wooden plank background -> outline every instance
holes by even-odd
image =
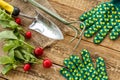
[[[68,57],[70,54],[74,46],[78,40],[77,38],[73,43],[67,43],[73,38],[74,34],[73,31],[66,26],[47,15],[43,12],[39,10],[41,12],[52,20],[57,24],[64,34],[65,38],[64,40],[60,41],[55,41],[51,39],[49,39],[43,36],[36,32],[32,31],[33,35],[32,39],[29,41],[28,42],[35,46],[40,46],[44,48],[45,50],[43,57],[45,58],[49,58],[55,63],[52,68],[48,69],[44,69],[42,66],[42,64],[32,66],[32,69],[28,72],[24,72],[22,68],[23,67],[20,67],[16,70],[14,70],[5,75],[0,74],[0,80],[4,80],[3,78],[10,80],[65,80],[59,73],[59,69],[63,66],[63,62],[64,58]],[[109,80],[120,80],[120,48],[119,43],[120,45],[120,39],[119,39],[115,41],[111,41],[108,37],[99,45],[93,44],[93,40],[92,39],[88,39],[83,37],[81,42],[79,46],[76,50],[74,54],[75,54],[79,55],[79,51],[84,48],[88,49],[91,53],[91,55],[93,59],[94,62],[95,60],[95,55],[100,56],[104,58],[106,62],[108,77],[109,75]],[[80,15],[86,11],[90,10],[91,8],[100,3],[109,0],[48,0],[52,6],[57,12],[57,13],[68,21],[77,20]],[[23,13],[33,16],[35,15],[34,11],[34,7],[27,3],[24,3],[20,0],[9,0],[11,4],[19,7]],[[22,24],[26,30],[29,30],[28,27],[32,20],[22,18]],[[47,4],[46,0],[37,0],[38,2],[51,9],[51,7]],[[2,48],[3,43],[1,40],[0,47],[0,54],[3,55],[4,55]],[[53,8],[52,10],[54,11]],[[1,68],[0,70],[1,72]],[[56,64],[58,65],[55,65]],[[2,69],[2,66],[1,67]]]

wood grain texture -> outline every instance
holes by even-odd
[[[48,69],[44,69],[42,66],[42,64],[37,64],[32,66],[32,69],[28,72],[24,72],[21,66],[20,68],[19,68],[10,72],[6,75],[5,76],[1,74],[0,80],[2,80],[1,76],[2,77],[3,77],[10,80],[66,80],[59,74],[59,70],[63,65],[63,60],[71,55],[73,53],[71,53],[74,46],[78,40],[78,37],[73,43],[69,44],[70,39],[72,39],[74,35],[73,31],[63,24],[47,15],[43,12],[39,10],[41,12],[48,17],[54,22],[57,24],[64,34],[65,38],[64,40],[60,41],[55,41],[51,39],[49,39],[43,36],[36,32],[32,31],[33,35],[32,39],[28,41],[26,41],[35,46],[40,46],[44,47],[45,51],[43,57],[43,58],[47,58],[51,59],[53,63],[55,63],[52,68]],[[83,37],[81,42],[79,46],[74,53],[75,54],[80,56],[79,51],[83,49],[84,48],[88,49],[90,51],[93,62],[95,62],[96,56],[100,56],[104,58],[106,63],[108,76],[109,76],[109,80],[120,80],[120,48],[119,43],[120,45],[120,39],[119,39],[115,41],[111,41],[108,37],[99,45],[94,45],[92,39],[88,39]],[[57,12],[57,13],[68,21],[77,20],[80,15],[86,11],[92,8],[103,1],[109,1],[107,0],[48,0],[52,6]],[[24,3],[20,0],[12,0],[11,4],[19,7],[23,13],[33,16],[36,14],[33,12],[34,7],[27,3]],[[29,30],[28,28],[29,24],[33,21],[25,18],[22,18],[22,25],[24,26],[25,30]],[[36,0],[45,6],[51,9],[51,7],[47,4],[46,0]],[[0,47],[0,55],[4,55],[4,52],[2,51],[2,47],[3,43],[1,40]],[[2,66],[0,66],[0,68],[2,68]],[[54,11],[53,8],[52,10]],[[1,72],[1,69],[0,70]]]
[[[78,20],[79,16],[83,13],[85,12],[85,10],[81,10],[80,6],[79,9],[74,7],[69,7],[70,3],[69,5],[65,5],[65,4],[61,2],[59,5],[59,0],[58,1],[56,0],[52,0],[53,2],[52,1],[53,5],[51,6],[55,7],[55,8],[62,17],[63,15],[63,17],[68,19],[69,20]],[[99,45],[104,46],[115,50],[120,51],[120,47],[118,43],[120,43],[120,39],[119,39],[115,41],[110,40],[109,37],[105,38],[105,40]],[[93,38],[87,39],[89,38],[83,38],[83,40],[87,40],[88,41],[93,42]],[[70,35],[74,35],[71,31],[69,34]],[[97,1],[97,0],[93,2],[96,2],[97,4]],[[64,0],[67,1],[69,2],[69,0]],[[83,5],[85,4],[81,4],[79,5]],[[91,5],[93,4],[88,4]],[[86,0],[88,1],[90,0]],[[90,6],[89,8],[91,8]]]

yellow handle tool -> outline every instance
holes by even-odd
[[[3,0],[0,0],[0,8],[7,10],[6,11],[14,16],[18,16],[20,12],[20,9],[11,5]]]

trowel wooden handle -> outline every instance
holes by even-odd
[[[0,0],[0,8],[7,10],[6,11],[14,16],[18,16],[20,12],[20,9],[11,5],[3,0]]]

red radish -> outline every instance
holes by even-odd
[[[24,71],[26,71],[30,70],[31,66],[30,64],[25,64],[24,67]]]
[[[34,53],[36,57],[42,56],[43,52],[43,49],[41,47],[37,47],[36,49],[35,47]]]
[[[18,16],[16,19],[15,17],[15,22],[20,25],[21,25],[21,20]]]
[[[51,60],[47,59],[46,58],[43,62],[43,67],[45,68],[49,68],[53,65],[52,64]]]
[[[33,34],[29,31],[28,31],[25,33],[25,37],[28,39],[30,39],[32,35]]]

